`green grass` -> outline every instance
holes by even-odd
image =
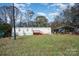
[[[65,35],[56,34],[52,35],[39,35],[35,36],[37,35],[31,36],[27,36],[17,37],[17,39],[15,40],[8,38],[6,38],[0,39],[0,55],[8,55],[11,56],[9,55],[16,56],[22,56],[20,55],[25,56],[64,56],[62,55],[69,56],[75,56],[73,55],[78,56],[79,56],[79,36],[77,35]]]

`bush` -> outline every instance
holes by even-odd
[[[0,24],[0,31],[4,32],[3,38],[4,37],[8,37],[12,35],[11,34],[12,28],[10,24]]]

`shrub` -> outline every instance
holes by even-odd
[[[7,37],[11,36],[11,34],[12,28],[10,24],[4,23],[5,24],[0,24],[0,31],[4,32],[4,33],[3,37]]]

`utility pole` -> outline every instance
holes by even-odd
[[[14,40],[16,40],[16,34],[15,23],[15,11],[14,7],[15,9],[14,4],[13,2],[13,25],[14,29],[13,27],[14,32],[13,30],[14,34],[13,37],[14,35]]]

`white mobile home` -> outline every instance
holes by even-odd
[[[49,27],[16,27],[16,34],[17,36],[30,35],[41,35],[46,34],[50,35],[51,33],[51,28]],[[14,31],[13,33],[13,27],[12,30],[12,37],[13,35]]]

